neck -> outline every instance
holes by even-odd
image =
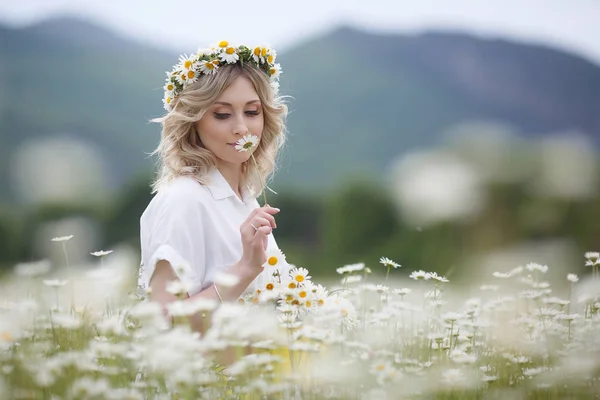
[[[229,184],[232,189],[236,195],[240,198],[242,198],[240,188],[240,184],[242,180],[242,172],[241,165],[230,164],[230,163],[219,162],[217,165],[217,168],[222,175]]]

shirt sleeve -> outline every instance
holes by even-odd
[[[140,286],[148,287],[158,261],[165,260],[169,262],[178,278],[190,288],[189,294],[195,293],[200,290],[205,273],[204,256],[205,244],[203,230],[202,204],[192,196],[180,190],[174,190],[170,192],[157,194],[156,205],[149,217],[141,221],[141,237],[143,273],[140,277]]]

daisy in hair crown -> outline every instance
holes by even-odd
[[[170,72],[166,71],[167,77],[164,89],[164,96],[163,100],[164,108],[168,111],[172,111],[172,102],[187,86],[197,81],[201,74],[210,75],[218,72],[219,66],[238,63],[242,64],[249,63],[265,71],[270,78],[271,84],[276,94],[279,88],[278,79],[281,73],[280,64],[275,63],[276,51],[268,47],[248,47],[244,45],[234,46],[226,41],[221,41],[214,47],[200,50],[194,54],[180,56],[179,61]]]

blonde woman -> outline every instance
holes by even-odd
[[[164,102],[167,114],[154,121],[162,124],[161,140],[155,152],[159,159],[159,169],[153,187],[153,197],[140,219],[141,260],[139,286],[149,292],[150,299],[164,306],[178,297],[166,289],[171,281],[182,282],[188,298],[207,298],[223,301],[233,301],[246,292],[256,289],[265,274],[266,250],[278,248],[273,235],[279,210],[267,205],[259,206],[256,197],[264,190],[263,183],[274,170],[276,157],[285,139],[284,121],[287,110],[277,92],[280,67],[274,63],[275,51],[265,47],[230,46],[228,42],[222,42],[213,48],[180,58],[180,62],[167,75]],[[234,286],[217,285],[214,278],[220,271],[238,277]],[[255,143],[250,151],[243,151],[238,144],[247,141],[251,134]],[[201,329],[201,321],[192,319],[192,327]]]

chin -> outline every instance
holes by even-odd
[[[239,153],[233,156],[230,154],[226,156],[222,156],[217,155],[218,158],[223,161],[229,164],[236,164],[241,165],[249,159],[250,159],[250,157],[249,153]]]

